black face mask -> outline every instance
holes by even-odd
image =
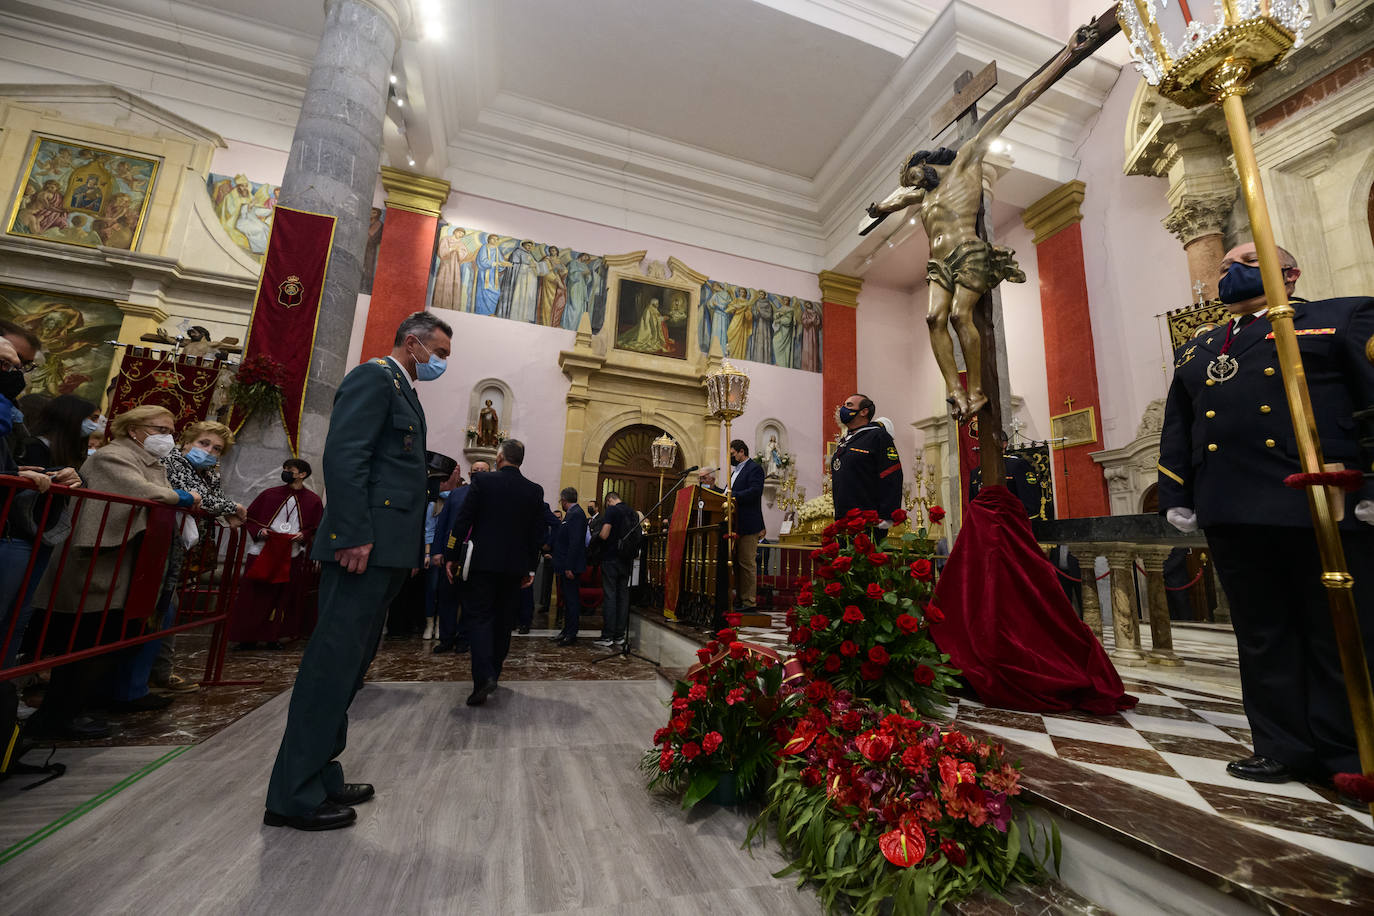
[[[860,410],[852,408],[842,405],[839,409],[838,416],[841,423],[846,425],[853,421],[858,415]]]
[[[0,394],[13,403],[24,390],[27,382],[21,369],[0,370]]]
[[[1248,301],[1264,294],[1260,267],[1236,262],[1230,265],[1226,273],[1220,280],[1218,286],[1218,297],[1225,305]]]
[[[290,484],[295,482],[294,472],[287,470],[283,470],[280,476],[284,483]]]
[[[733,454],[730,458],[730,465],[733,467],[738,465],[741,461],[735,456]]]

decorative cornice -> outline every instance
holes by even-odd
[[[858,308],[858,296],[863,284],[863,278],[848,275],[828,270],[818,272],[818,278],[821,291],[822,300],[827,303],[833,303],[848,306],[854,308]]]
[[[127,302],[116,302],[117,306],[125,316],[149,319],[159,324],[167,320],[170,315],[157,305],[150,304]]]
[[[416,174],[386,166],[381,166],[381,181],[387,193],[386,207],[401,209],[437,217],[448,199],[451,188],[450,181]]]
[[[1086,187],[1083,181],[1075,179],[1062,185],[1028,206],[1021,214],[1022,223],[1034,234],[1033,243],[1038,245],[1067,227],[1079,223],[1083,217],[1081,209]]]
[[[1232,211],[1235,199],[1235,192],[1204,196],[1185,196],[1161,222],[1165,228],[1186,246],[1198,238],[1208,235],[1221,234]]]

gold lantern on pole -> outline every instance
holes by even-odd
[[[732,421],[745,412],[750,381],[747,375],[733,366],[727,361],[723,361],[719,369],[705,378],[708,414],[724,424],[724,448],[728,451],[731,435],[730,426]],[[729,578],[733,583],[733,496],[727,481],[725,507],[727,526],[727,540],[731,549],[727,551],[726,559]],[[729,467],[728,459],[721,462],[722,470]]]
[[[1298,46],[1311,22],[1308,0],[1215,0],[1213,5],[1194,0],[1200,15],[1195,15],[1187,0],[1122,0],[1116,12],[1140,73],[1163,97],[1189,108],[1219,101],[1224,113],[1254,237],[1268,309],[1303,473],[1318,474],[1325,466],[1277,250],[1243,102],[1253,79],[1277,63],[1292,48]],[[1353,717],[1361,766],[1365,773],[1374,773],[1374,702],[1346,560],[1330,492],[1319,484],[1306,488],[1347,691]]]
[[[663,480],[665,471],[674,467],[677,459],[678,447],[676,442],[665,432],[651,443],[650,448],[652,465],[659,471],[659,478],[658,501],[660,522],[662,519]]]

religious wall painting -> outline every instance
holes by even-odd
[[[604,323],[607,273],[604,258],[539,242],[441,223],[431,270],[430,307],[498,317],[544,326],[575,330],[583,314],[590,314],[594,333]]]
[[[242,173],[231,176],[211,173],[207,179],[207,188],[220,225],[234,243],[261,263],[265,256],[275,207],[280,190],[280,186],[252,181]]]
[[[683,290],[621,277],[618,290],[615,348],[652,355],[683,359],[687,357],[689,293]]]
[[[132,251],[140,236],[160,160],[48,136],[34,135],[7,229],[8,234],[88,247],[106,247]]]
[[[707,280],[701,288],[701,315],[698,329],[699,343],[703,352],[709,352],[713,339],[719,343],[722,354],[731,360],[756,362],[816,372],[822,370],[822,303],[733,285],[717,280]]]
[[[40,339],[40,357],[34,369],[26,374],[26,393],[54,396],[73,394],[98,404],[102,399],[116,349],[104,342],[119,336],[124,313],[111,301],[48,293],[0,285],[0,316],[30,330]]]

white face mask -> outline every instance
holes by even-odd
[[[167,456],[175,449],[175,438],[170,434],[155,434],[147,437],[142,444],[145,450],[155,457],[160,458]]]

